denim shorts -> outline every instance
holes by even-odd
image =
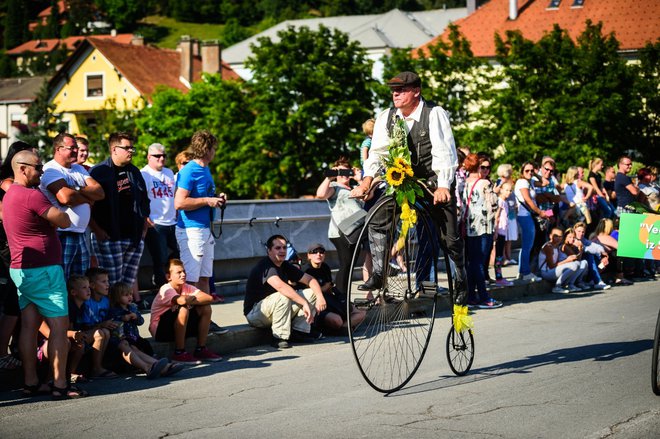
[[[177,227],[175,231],[177,240],[180,248],[180,257],[183,262],[186,273],[186,277],[189,282],[198,282],[200,277],[211,277],[213,270],[215,239],[211,233],[210,228],[183,228]]]

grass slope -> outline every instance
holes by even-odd
[[[148,16],[139,23],[143,25],[140,30],[150,42],[160,47],[174,49],[181,36],[186,35],[202,40],[220,39],[223,31],[224,25],[220,24],[208,24],[180,22],[168,17],[160,16]]]

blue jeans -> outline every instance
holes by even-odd
[[[480,303],[486,301],[489,297],[486,288],[485,281],[484,262],[490,254],[490,248],[488,244],[493,241],[489,239],[489,235],[484,234],[479,236],[467,236],[467,269],[468,303]]]
[[[590,253],[585,252],[583,256],[584,260],[588,263],[588,280],[592,280],[596,283],[602,282],[599,272],[598,265],[600,261],[600,258],[598,258],[594,255]]]
[[[615,208],[613,208],[611,204],[604,198],[600,196],[597,196],[597,201],[600,208],[602,212],[604,218],[613,218],[615,214]]]
[[[521,230],[522,239],[519,266],[519,273],[522,275],[526,275],[531,273],[530,257],[535,238],[535,228],[534,219],[530,216],[517,216],[517,220]]]

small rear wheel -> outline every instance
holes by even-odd
[[[454,374],[461,376],[467,374],[473,364],[474,354],[474,339],[472,331],[468,329],[461,332],[457,332],[452,324],[447,337],[446,350],[447,359],[450,367]]]

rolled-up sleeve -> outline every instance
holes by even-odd
[[[454,180],[456,170],[458,167],[458,160],[454,138],[447,113],[442,107],[436,106],[432,110],[429,116],[429,133],[432,146],[432,168],[438,178],[438,187],[449,188]]]

